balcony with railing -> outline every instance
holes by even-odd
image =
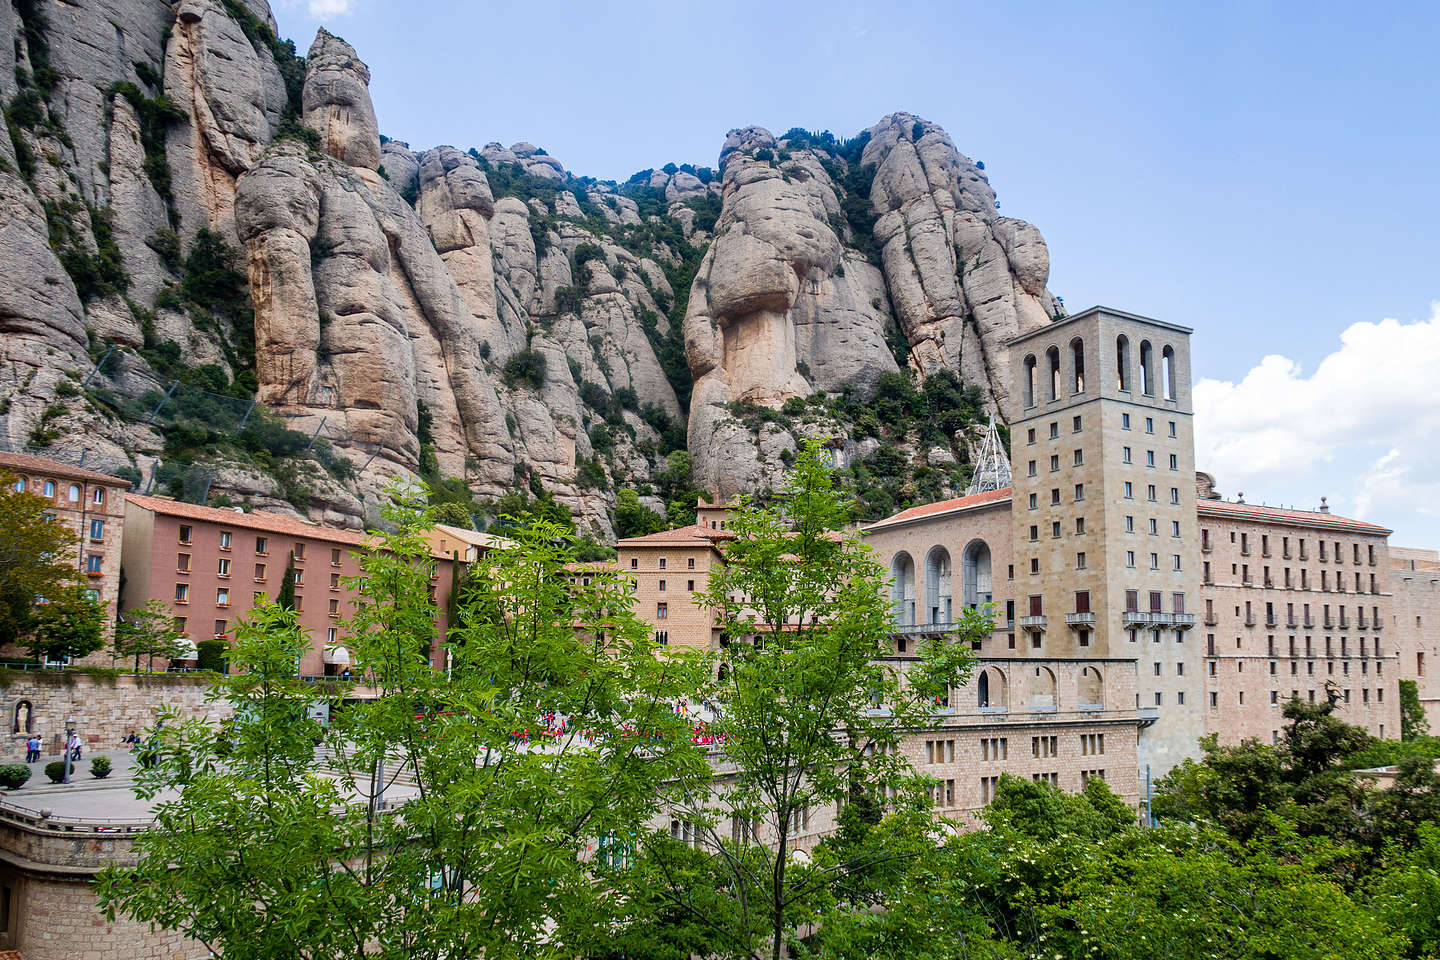
[[[1350,625],[1350,621],[1347,617],[1342,615],[1339,619],[1338,622],[1339,629],[1348,629]]]
[[[1333,629],[1335,626],[1335,621],[1328,615],[1323,618],[1323,627],[1326,629]]]
[[[1075,612],[1066,614],[1066,622],[1069,627],[1076,628],[1093,629],[1096,622],[1096,615],[1092,612]]]
[[[1372,624],[1371,629],[1374,631],[1381,631],[1383,626],[1382,620],[1378,619],[1375,619]]]
[[[1042,615],[1020,616],[1019,621],[1021,629],[1030,632],[1044,632],[1047,628],[1048,621],[1046,616]]]
[[[1278,626],[1278,619],[1272,614],[1267,614],[1265,618],[1265,624],[1269,629]]]
[[[1295,629],[1298,627],[1299,623],[1297,619],[1294,615],[1291,615],[1286,617],[1286,626],[1290,629]]]
[[[941,636],[958,632],[961,627],[959,623],[954,621],[938,621],[927,623],[892,623],[891,636]]]
[[[1122,623],[1125,628],[1152,628],[1167,627],[1177,629],[1191,629],[1195,624],[1195,615],[1184,613],[1167,613],[1156,611],[1136,611],[1132,610],[1122,613]]]

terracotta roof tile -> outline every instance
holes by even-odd
[[[1340,529],[1385,536],[1393,532],[1385,527],[1328,513],[1296,510],[1219,500],[1202,499],[1197,502],[1198,513],[1219,517],[1252,519],[1261,521],[1288,522],[1306,526],[1330,529]]]
[[[231,509],[209,507],[156,497],[126,494],[127,502],[161,515],[202,521],[246,529],[318,539],[355,545],[368,544],[373,537],[360,531],[325,526],[282,515],[258,511],[242,512]]]
[[[733,535],[730,531],[703,527],[698,524],[692,524],[686,526],[644,535],[622,539],[617,542],[617,547],[649,546],[713,546],[715,541],[733,539]]]
[[[915,506],[862,528],[868,531],[922,518],[931,517],[980,506],[1008,501],[1012,495],[1012,488],[1008,487],[997,490]]]
[[[128,489],[130,485],[129,481],[107,474],[63,463],[46,458],[27,454],[0,452],[0,471],[9,468],[19,471],[41,474],[48,473],[69,479],[80,479],[93,482],[119,485]]]

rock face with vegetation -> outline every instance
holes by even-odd
[[[380,135],[365,64],[346,42],[321,29],[305,58],[281,38],[264,0],[16,0],[0,22],[0,77],[7,131],[0,139],[0,262],[9,278],[0,296],[0,443],[118,472],[146,488],[197,501],[254,505],[352,525],[370,519],[391,478],[423,476],[460,523],[543,500],[600,539],[615,533],[617,491],[632,489],[625,515],[648,511],[681,523],[697,489],[721,495],[772,487],[805,437],[826,438],[870,514],[957,490],[968,477],[968,447],[986,410],[1009,414],[1004,340],[1061,312],[1046,286],[1048,250],[1031,225],[999,216],[983,167],[960,154],[938,126],[898,113],[848,142],[796,128],[779,137],[754,126],[727,135],[717,170],[671,163],[616,184],[575,175],[533,143],[416,149]]]

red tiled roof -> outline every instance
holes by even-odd
[[[627,538],[617,541],[617,547],[647,546],[713,546],[715,541],[733,539],[731,531],[702,527],[698,523],[650,534]]]
[[[1394,531],[1375,524],[1317,511],[1303,511],[1221,500],[1200,499],[1197,503],[1198,513],[1219,517],[1262,521],[1285,522],[1306,526],[1328,529],[1341,529],[1386,536]]]
[[[129,489],[129,481],[103,473],[63,463],[42,457],[18,453],[0,452],[0,470],[10,468],[27,473],[42,474],[47,473],[70,479],[80,479],[93,482],[119,485]]]
[[[1007,487],[998,490],[915,506],[869,525],[863,529],[867,531],[900,523],[990,504],[1005,502],[1011,498],[1013,488]]]
[[[127,493],[126,501],[158,514],[213,523],[241,528],[355,545],[368,544],[372,539],[371,535],[360,531],[329,527],[282,515],[257,511],[253,512],[239,512],[232,509],[214,508],[162,498]]]

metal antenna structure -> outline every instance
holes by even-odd
[[[995,424],[995,419],[992,413],[975,465],[975,470],[972,481],[965,491],[966,496],[1003,489],[1012,486],[1011,465]]]

